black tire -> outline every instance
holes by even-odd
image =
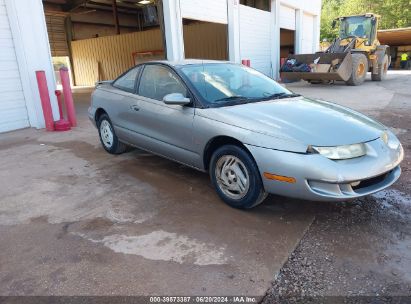
[[[97,123],[100,141],[103,147],[108,153],[113,154],[119,154],[123,153],[127,150],[128,146],[121,142],[120,142],[116,134],[115,133],[113,126],[109,117],[107,114],[102,114],[99,118]],[[111,145],[105,144],[104,141],[101,128],[102,124],[106,124],[106,126],[108,126],[112,133],[112,138]]]
[[[209,168],[210,178],[215,189],[220,198],[227,204],[232,207],[242,209],[249,209],[263,202],[267,195],[263,186],[258,168],[253,158],[243,149],[234,145],[225,145],[216,150],[212,155]],[[247,192],[242,198],[234,199],[223,192],[217,181],[216,170],[217,164],[224,156],[233,156],[240,160],[244,166],[244,168],[247,172],[249,179],[249,186]]]
[[[353,64],[351,76],[350,77],[346,82],[347,85],[354,86],[361,85],[365,80],[368,70],[368,61],[365,55],[363,54],[352,54],[352,64]]]
[[[389,62],[388,55],[386,54],[385,53],[382,64],[378,65],[378,73],[376,74],[372,74],[371,77],[372,81],[381,81],[386,78]]]

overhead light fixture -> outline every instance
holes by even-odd
[[[139,4],[143,4],[143,5],[151,3],[151,1],[149,0],[143,0],[138,2]]]

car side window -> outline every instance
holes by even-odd
[[[168,94],[175,93],[180,93],[187,98],[187,91],[185,87],[178,78],[176,74],[168,68],[160,65],[154,65],[146,65],[143,71],[140,81],[139,87],[138,94],[142,96],[157,100],[162,101],[164,96]]]
[[[140,70],[140,67],[135,67],[123,75],[118,78],[113,84],[113,86],[119,89],[129,92],[134,93],[135,91],[135,87],[136,79]]]

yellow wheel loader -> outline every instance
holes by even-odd
[[[368,13],[363,15],[356,15],[340,17],[333,21],[333,29],[339,22],[339,35],[325,51],[310,54],[290,55],[281,69],[281,78],[285,80],[298,80],[303,79],[311,83],[319,83],[335,81],[343,81],[348,85],[359,85],[364,82],[367,72],[371,72],[371,77],[373,81],[380,81],[385,78],[391,59],[389,46],[380,44],[377,37],[377,29],[380,16],[372,13]]]

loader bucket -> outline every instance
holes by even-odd
[[[330,65],[330,67],[327,71],[321,70],[317,72],[315,64],[311,72],[280,72],[282,80],[301,80],[301,79],[309,81],[334,80],[346,81],[350,78],[352,71],[352,57],[351,53],[347,52],[348,53],[323,53],[309,54],[291,55],[287,58],[290,59],[294,58],[300,63],[305,63],[311,66],[316,58],[320,58],[317,64],[323,68],[328,66],[325,65]],[[336,65],[332,66],[332,63],[335,63],[338,62]],[[321,64],[325,64],[322,67]]]

